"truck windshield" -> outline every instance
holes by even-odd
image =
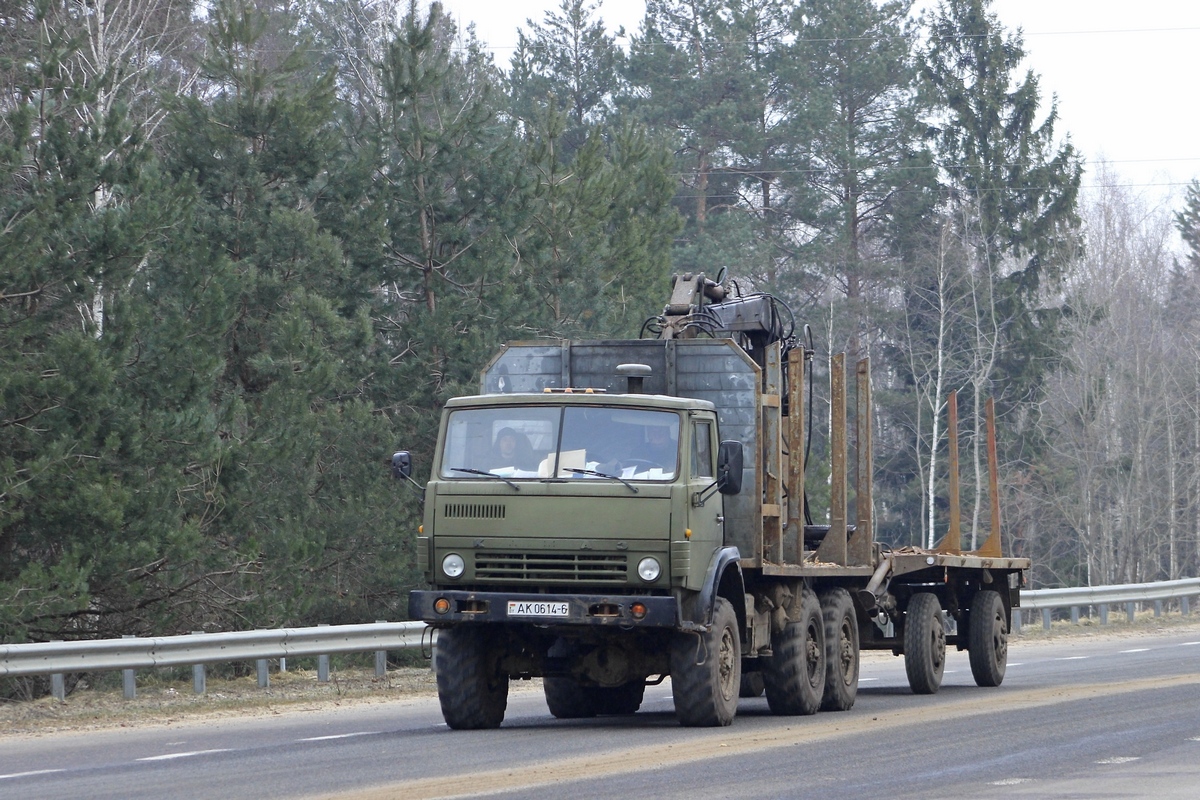
[[[673,412],[585,406],[528,406],[452,410],[449,419],[439,475],[444,478],[486,480],[489,475],[507,478],[582,480],[602,480],[609,477],[633,481],[674,480],[678,467],[679,416]]]

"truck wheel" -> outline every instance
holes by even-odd
[[[482,729],[499,727],[505,715],[508,692],[508,676],[499,672],[499,649],[493,643],[494,638],[488,630],[473,626],[444,629],[438,633],[435,662],[439,700],[445,721],[452,729]]]
[[[845,711],[851,709],[856,699],[859,674],[859,658],[860,648],[858,622],[852,598],[845,588],[835,588],[820,594],[820,605],[823,619],[826,650],[826,671],[823,698],[820,707],[822,711]]]
[[[688,727],[728,726],[736,715],[741,664],[740,639],[736,615],[730,602],[718,596],[715,604],[713,624],[709,631],[698,634],[677,634],[672,642],[670,660],[673,697],[677,716],[681,724]]]
[[[938,692],[944,671],[946,652],[945,632],[939,599],[933,593],[921,592],[913,595],[909,601],[904,620],[904,653],[905,667],[910,687],[915,694],[932,694]]]
[[[557,676],[548,676],[543,679],[543,688],[548,708],[554,717],[564,719],[588,718],[596,715],[597,711],[587,687],[580,686],[578,682],[572,678]]]
[[[801,618],[786,625],[783,631],[772,636],[773,655],[764,663],[763,676],[769,709],[776,715],[811,715],[819,710],[824,692],[826,665],[824,626],[818,601],[812,590],[804,589],[801,598]]]
[[[644,680],[638,680],[614,687],[588,687],[585,691],[590,698],[594,713],[604,715],[616,715],[621,716],[634,714],[639,709],[644,697],[645,685]]]
[[[971,670],[977,686],[994,687],[1001,685],[1006,669],[1008,636],[1006,614],[1000,594],[991,590],[981,590],[974,595],[968,623],[968,645]]]
[[[741,677],[739,692],[739,697],[746,698],[761,697],[765,689],[763,675],[761,671],[749,672],[743,671]]]

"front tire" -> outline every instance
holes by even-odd
[[[905,614],[904,646],[905,667],[910,687],[915,694],[934,694],[939,690],[944,671],[946,654],[946,639],[940,603],[936,595],[928,592],[923,592],[912,595]]]
[[[443,628],[438,634],[435,650],[435,667],[439,698],[444,720],[452,729],[483,729],[499,727],[505,715],[508,692],[508,676],[499,672],[500,649],[493,633],[482,626]]]
[[[812,590],[804,589],[801,596],[801,612],[799,620],[788,622],[783,631],[772,636],[773,654],[764,666],[763,673],[766,694],[769,708],[775,715],[812,715],[819,710],[824,692],[826,665],[824,625],[818,600]]]
[[[1006,671],[1008,640],[1008,626],[1003,601],[997,592],[990,590],[980,590],[974,597],[968,623],[968,646],[971,671],[977,685],[983,687],[996,687],[1002,683]]]
[[[710,630],[697,634],[677,634],[673,640],[670,655],[672,689],[676,713],[681,725],[689,727],[729,726],[736,714],[741,670],[740,636],[736,615],[730,602],[724,598],[717,597]]]
[[[860,649],[858,622],[853,602],[848,591],[843,588],[835,588],[820,594],[820,605],[823,619],[826,650],[826,671],[823,697],[820,707],[822,711],[846,711],[853,707],[856,697],[859,677]]]

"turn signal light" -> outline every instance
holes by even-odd
[[[449,612],[451,607],[450,601],[445,598],[437,598],[434,603],[434,609],[437,614],[445,614]]]
[[[647,615],[647,607],[642,602],[636,602],[631,605],[631,614],[634,619],[641,620]]]

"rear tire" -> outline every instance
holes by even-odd
[[[843,588],[835,588],[820,594],[820,604],[823,618],[826,653],[826,669],[823,698],[820,707],[822,711],[847,711],[854,705],[858,688],[860,643],[857,615],[849,592]]]
[[[912,595],[905,614],[904,647],[905,667],[910,687],[915,694],[933,694],[938,691],[944,672],[946,653],[946,640],[940,603],[936,595],[928,592],[923,592]]]
[[[1003,602],[999,593],[991,590],[980,590],[974,597],[968,623],[968,647],[972,674],[979,687],[996,687],[1002,683],[1006,670],[1008,642],[1007,620]]]
[[[644,680],[638,680],[614,687],[588,687],[584,690],[591,702],[593,713],[601,715],[615,715],[620,716],[631,715],[637,712],[644,698],[645,684]]]
[[[739,697],[744,698],[750,698],[759,697],[763,695],[765,689],[763,675],[761,671],[749,672],[742,671],[739,692]]]
[[[560,719],[573,719],[594,717],[597,712],[591,696],[586,687],[580,686],[578,682],[572,678],[559,676],[548,676],[543,679],[543,689],[548,708],[553,716]]]
[[[819,604],[815,595],[810,589],[802,591],[800,620],[788,622],[783,631],[772,636],[773,655],[764,663],[763,676],[769,708],[775,715],[812,715],[819,710],[824,692],[826,665],[824,627]]]
[[[499,672],[500,649],[493,632],[481,626],[464,626],[439,630],[435,650],[435,667],[439,698],[443,716],[448,726],[454,729],[483,729],[499,727],[505,715],[509,685],[508,676]]]
[[[717,597],[711,629],[699,634],[677,633],[672,643],[670,657],[672,688],[676,713],[681,725],[689,727],[728,726],[736,716],[741,669],[740,636],[735,612],[728,599]]]

